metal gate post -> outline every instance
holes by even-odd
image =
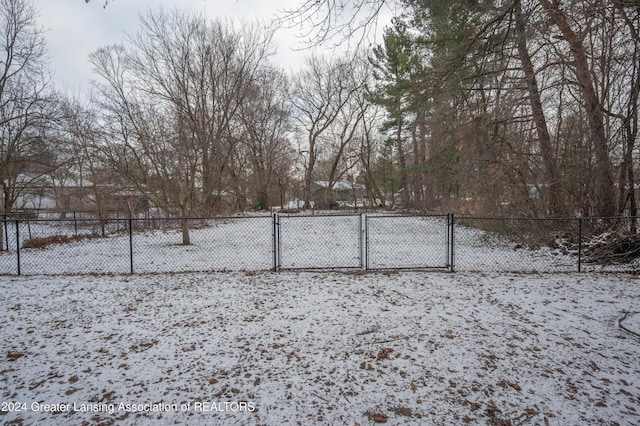
[[[455,217],[452,212],[450,215],[450,235],[449,239],[450,251],[450,271],[455,273]]]
[[[134,270],[133,249],[133,237],[132,222],[132,218],[130,217],[128,218],[129,236],[129,247],[130,269],[130,274],[132,275],[134,274]]]
[[[273,214],[272,231],[272,241],[273,267],[273,271],[279,271],[280,267],[280,216],[276,213]]]
[[[369,227],[368,225],[369,217],[365,215],[364,237],[364,253],[365,251],[364,258],[364,269],[365,271],[369,269]]]
[[[276,253],[276,218],[277,214],[273,212],[272,219],[272,270],[275,271],[277,270]]]
[[[17,275],[20,276],[21,274],[21,268],[20,249],[20,245],[19,224],[19,220],[15,220],[16,230],[16,243],[17,263]]]
[[[360,266],[361,270],[365,271],[367,270],[366,257],[366,252],[368,247],[366,238],[365,237],[365,230],[367,226],[367,217],[366,213],[361,213],[359,220],[359,240],[360,262]]]
[[[447,213],[446,224],[446,240],[445,255],[446,261],[445,266],[446,268],[450,268],[451,263],[450,262],[450,252],[451,222],[451,213]]]

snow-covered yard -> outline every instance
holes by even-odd
[[[544,274],[404,272],[397,273],[267,272],[128,275],[124,276],[0,277],[1,352],[0,385],[3,424],[79,425],[84,424],[374,424],[470,424],[527,425],[638,424],[640,420],[640,338],[622,328],[639,332],[640,290],[638,276],[605,274]]]

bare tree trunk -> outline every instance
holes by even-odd
[[[311,189],[313,177],[313,173],[316,159],[315,154],[315,142],[310,139],[309,154],[309,159],[305,176],[304,187],[304,204],[303,208],[306,209],[311,208],[310,201],[311,203]]]
[[[369,162],[365,167],[366,178],[367,188],[368,195],[372,197],[371,204],[372,202],[372,207],[378,207],[378,201],[375,200],[378,199],[380,204],[385,207],[386,201],[384,193],[380,189],[378,185],[374,176],[372,168]]]
[[[627,106],[627,112],[625,117],[623,117],[623,125],[625,133],[625,141],[623,161],[621,165],[619,213],[624,215],[624,208],[628,205],[629,211],[629,215],[632,219],[630,229],[632,233],[637,233],[637,218],[638,212],[637,201],[635,195],[635,178],[633,158],[633,154],[635,147],[635,143],[638,137],[638,101],[640,97],[640,66],[638,63],[638,57],[640,42],[640,35],[632,20],[627,15],[623,4],[619,3],[615,6],[617,6],[625,21],[635,43],[635,47],[633,57],[633,69],[631,81],[633,81]]]
[[[188,221],[186,217],[181,217],[180,220],[180,224],[182,236],[182,245],[189,245],[191,244],[190,239],[190,233],[188,223]]]
[[[2,203],[0,206],[0,221],[1,219],[0,225],[3,229],[0,229],[0,252],[5,251],[4,236],[4,232],[6,228],[5,223],[6,225],[6,219],[7,209],[6,211],[7,190],[6,186],[3,181],[0,180],[0,184],[2,185]]]
[[[85,153],[90,162],[90,169],[92,182],[91,183],[91,188],[94,196],[94,200],[100,225],[101,237],[106,238],[105,218],[105,214],[102,194],[98,188],[98,176],[87,150],[86,141],[83,141]]]
[[[566,212],[562,202],[561,193],[560,176],[553,153],[553,148],[543,108],[533,65],[527,48],[526,27],[526,20],[522,10],[521,0],[516,0],[514,4],[517,35],[518,52],[523,68],[533,119],[538,137],[539,146],[549,185],[549,197],[550,211],[551,215],[561,216]]]
[[[419,108],[416,112],[416,120],[412,127],[413,153],[414,158],[413,161],[413,177],[412,181],[413,191],[415,195],[415,204],[423,210],[427,207],[426,203],[425,180],[425,174],[421,167],[424,163],[426,159],[425,122],[425,111],[423,108]]]
[[[182,244],[185,245],[190,245],[190,235],[189,230],[188,223],[187,219],[183,218],[180,221],[182,236]]]
[[[558,0],[553,0],[553,5],[547,0],[539,0],[547,14],[551,17],[570,47],[573,58],[573,62],[588,123],[591,141],[594,149],[596,164],[595,173],[597,214],[604,217],[613,216],[616,211],[616,205],[612,167],[609,155],[604,123],[603,109],[595,90],[589,66],[588,57],[583,44],[584,35],[577,33],[572,30],[564,13],[560,9],[560,4]]]
[[[396,144],[399,167],[400,167],[400,182],[402,194],[401,193],[402,203],[402,207],[407,209],[409,202],[409,192],[407,187],[406,164],[406,158],[404,153],[404,149],[402,141],[402,119],[400,116],[398,123],[396,135]]]

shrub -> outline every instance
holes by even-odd
[[[28,239],[23,242],[22,247],[23,249],[32,248],[38,249],[45,248],[51,245],[60,244],[68,244],[76,241],[80,241],[86,239],[91,239],[100,237],[96,232],[91,234],[79,235],[74,236],[60,235],[54,235],[46,237],[37,237]]]

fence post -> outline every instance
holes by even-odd
[[[17,263],[17,275],[20,276],[21,274],[21,266],[20,249],[20,245],[19,224],[19,220],[15,220],[16,230],[16,243]]]
[[[280,263],[280,218],[278,214],[274,213],[272,217],[273,218],[272,227],[272,243],[273,267],[273,271],[279,271]]]
[[[365,231],[367,227],[367,217],[366,213],[361,213],[359,221],[359,238],[360,260],[360,266],[361,270],[366,271],[367,269],[366,258],[366,254],[368,247],[368,242],[365,237]]]
[[[129,238],[129,247],[130,269],[130,274],[132,275],[134,274],[133,257],[133,241],[132,222],[132,218],[130,217],[128,218]]]
[[[450,272],[455,272],[455,217],[453,213],[450,213],[450,238],[449,236],[450,253],[449,257],[450,263]]]
[[[77,221],[76,211],[73,212],[74,228],[74,234],[76,237],[78,236]]]
[[[447,213],[446,220],[446,236],[445,257],[445,266],[446,268],[450,268],[451,263],[450,262],[450,244],[451,230],[450,232],[451,226],[451,213]]]
[[[8,229],[7,220],[7,216],[3,214],[4,238],[5,236],[4,242],[5,240],[6,251],[9,251],[9,243],[8,239],[9,239]]]
[[[581,216],[578,220],[578,272],[581,272],[582,250],[582,235],[583,219]]]
[[[367,216],[366,221],[364,228],[364,239],[365,253],[364,257],[365,263],[364,262],[365,267],[364,270],[369,270],[369,229],[368,222],[369,218]]]
[[[277,271],[276,250],[276,219],[277,213],[273,213],[272,218],[272,261],[273,271]]]

